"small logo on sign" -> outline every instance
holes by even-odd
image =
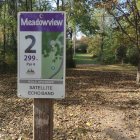
[[[32,69],[28,69],[26,73],[29,74],[35,74],[35,71]]]

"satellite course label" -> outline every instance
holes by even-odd
[[[18,15],[18,96],[28,98],[65,98],[65,36],[66,28],[65,12],[20,12]]]

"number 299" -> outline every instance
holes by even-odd
[[[36,60],[36,56],[34,55],[24,55],[24,61],[35,61]]]

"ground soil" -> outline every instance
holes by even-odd
[[[135,80],[136,74],[132,72],[117,71],[105,70],[107,71],[91,69],[92,66],[80,66],[74,69],[67,69],[66,86],[66,98],[63,100],[56,100],[54,103],[54,140],[140,140],[140,90],[139,85],[136,84]],[[21,99],[16,96],[17,89],[16,76],[15,74],[1,74],[0,77],[0,140],[31,140],[33,133],[32,127],[33,109],[33,99]]]

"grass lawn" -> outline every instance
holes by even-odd
[[[117,72],[130,73],[128,74],[132,73],[136,74],[137,68],[137,67],[127,64],[122,64],[124,65],[119,64],[107,65],[100,65],[96,64],[98,65],[92,65],[87,67],[86,65],[84,66],[82,66],[82,69],[88,70],[93,71],[108,72],[106,71],[111,72]],[[81,70],[81,66],[79,66],[81,65],[77,66],[77,68],[80,68]]]
[[[95,64],[96,63],[94,59],[92,58],[92,54],[88,54],[84,53],[86,54],[77,53],[74,57],[74,59],[77,65],[78,64]]]

